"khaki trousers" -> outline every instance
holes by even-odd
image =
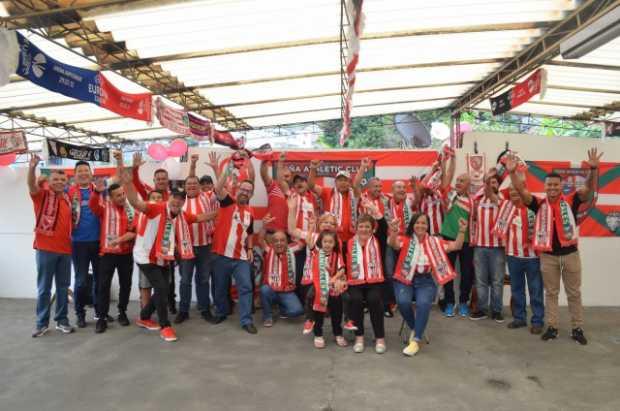
[[[560,279],[562,279],[567,297],[569,310],[571,317],[572,328],[583,327],[583,310],[580,287],[581,287],[581,264],[579,250],[568,255],[558,256],[545,253],[542,253],[540,257],[541,268],[545,292],[546,307],[545,312],[547,316],[548,325],[557,329],[559,325],[558,299],[560,288]]]

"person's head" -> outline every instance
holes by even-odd
[[[168,172],[164,169],[157,169],[154,173],[153,181],[155,189],[163,191],[167,191],[169,188],[169,181]]]
[[[289,168],[287,167],[283,167],[281,171],[281,175],[282,179],[288,183],[290,185],[293,181],[293,175]]]
[[[163,201],[163,192],[162,192],[158,190],[154,190],[150,192],[149,192],[147,200],[150,202],[153,202],[158,203]]]
[[[499,192],[500,182],[499,178],[497,174],[491,174],[486,177],[486,181],[485,182],[493,191],[496,195]]]
[[[243,180],[239,185],[237,192],[237,198],[236,200],[239,205],[248,205],[253,194],[254,188],[254,183],[250,180]]]
[[[201,190],[201,189],[198,177],[194,176],[190,176],[185,179],[184,186],[185,191],[188,197],[192,198],[196,197],[200,194]]]
[[[368,180],[367,189],[369,195],[373,198],[377,198],[380,196],[382,188],[381,180],[377,177],[373,177]]]
[[[282,230],[276,230],[271,236],[271,245],[277,254],[282,254],[286,252],[288,247],[288,238],[286,233]]]
[[[53,191],[57,193],[62,193],[64,190],[67,183],[67,176],[63,170],[53,169],[50,174],[48,182],[49,188]]]
[[[186,193],[182,191],[174,190],[170,194],[168,202],[168,206],[170,210],[171,214],[175,215],[175,216],[182,212],[182,209],[185,202],[186,197]]]
[[[429,223],[428,216],[423,213],[417,213],[413,215],[413,216],[407,228],[406,233],[407,236],[412,237],[414,234],[420,238],[424,237],[428,233],[429,227]]]
[[[392,187],[392,194],[394,199],[398,202],[403,201],[406,197],[407,192],[406,191],[406,185],[404,181],[400,180],[393,182]]]
[[[120,185],[116,183],[112,183],[108,188],[108,193],[112,202],[118,206],[123,206],[126,202],[126,194],[124,188]]]
[[[335,233],[337,230],[337,225],[338,225],[336,216],[334,214],[325,212],[319,217],[318,222],[318,230],[322,232],[323,231],[329,231]]]
[[[338,192],[343,193],[348,192],[351,187],[351,180],[349,172],[345,170],[340,170],[336,175],[335,181],[335,185]]]
[[[455,184],[455,189],[459,195],[464,195],[468,194],[470,185],[470,178],[468,174],[464,173],[458,176],[457,176]]]
[[[329,231],[321,231],[317,240],[317,247],[327,253],[331,253],[334,252],[338,253],[339,251],[338,243],[336,233]]]
[[[292,183],[293,181],[293,187],[298,194],[303,195],[307,192],[308,188],[308,182],[306,177],[298,174],[293,177]]]
[[[522,204],[522,200],[520,195],[518,191],[515,189],[513,185],[509,185],[509,197],[514,206],[518,206]]]
[[[212,177],[208,175],[203,175],[200,179],[199,183],[200,183],[201,190],[205,192],[212,191],[214,187],[214,185]]]
[[[558,173],[552,172],[545,176],[544,187],[547,197],[550,201],[553,201],[560,197],[562,190],[562,177]]]
[[[85,161],[78,161],[75,165],[74,169],[75,179],[76,183],[81,186],[86,186],[91,183],[93,178],[91,169],[89,163]]]
[[[357,220],[356,226],[356,230],[357,234],[360,238],[364,240],[368,238],[373,234],[375,225],[375,221],[373,217],[367,214],[361,214]]]

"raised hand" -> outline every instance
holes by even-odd
[[[361,166],[360,166],[364,172],[368,171],[370,167],[371,162],[369,158],[367,157],[366,157],[361,160]]]
[[[268,213],[263,217],[262,221],[264,226],[266,226],[275,221],[275,217],[274,217],[270,215],[272,214]]]
[[[287,152],[284,151],[280,152],[279,156],[278,161],[282,163],[283,162],[285,161],[286,157],[286,153]]]
[[[297,203],[298,195],[297,193],[293,193],[287,198],[287,202],[289,210],[295,210],[296,206],[297,208]]]
[[[505,164],[506,170],[510,173],[512,173],[517,170],[518,160],[516,156],[515,153],[509,153],[506,157]]]
[[[219,165],[219,158],[217,154],[213,151],[211,152],[210,152],[208,156],[209,160],[206,164],[213,168],[213,170],[217,170],[217,169]]]
[[[139,152],[135,152],[133,155],[133,163],[132,167],[134,168],[138,168],[145,164],[145,161],[143,161],[142,156],[143,155]]]
[[[122,184],[127,185],[131,184],[133,181],[133,173],[129,170],[125,169],[121,174],[120,179]]]
[[[313,169],[317,169],[322,161],[318,160],[314,159],[316,160],[311,160],[310,164],[310,168]]]
[[[32,168],[36,168],[40,162],[41,160],[41,159],[38,155],[34,154],[33,154],[29,162],[29,167]]]
[[[400,230],[400,220],[398,219],[393,219],[389,224],[389,229],[394,233],[398,233]]]
[[[197,163],[199,159],[199,155],[197,154],[192,154],[190,158],[190,162],[194,164],[196,164]]]
[[[122,164],[123,157],[122,156],[122,151],[118,150],[114,150],[112,153],[113,158],[116,160],[117,164]]]
[[[308,216],[308,226],[310,231],[315,230],[317,219],[316,221],[316,217],[313,213]]]
[[[592,148],[588,150],[588,158],[586,162],[588,163],[591,168],[598,168],[600,164],[600,160],[604,153],[602,151],[599,155],[597,148]]]

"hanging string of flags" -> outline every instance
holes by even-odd
[[[522,82],[518,83],[513,87],[507,91],[495,97],[490,98],[492,114],[496,115],[505,113],[528,101],[537,94],[540,94],[540,99],[544,98],[547,86],[547,73],[545,69],[538,69]]]
[[[360,41],[363,31],[365,17],[362,11],[363,0],[347,0],[345,3],[345,9],[350,23],[347,36],[348,42],[349,52],[346,57],[345,79],[347,84],[347,89],[344,98],[342,118],[342,127],[339,141],[341,146],[343,146],[350,134],[352,99],[355,86],[356,74],[356,70],[359,60]]]

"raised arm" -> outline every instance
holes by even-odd
[[[358,197],[361,195],[362,190],[362,186],[361,186],[364,175],[368,172],[370,165],[370,159],[366,157],[361,160],[360,166],[353,180],[353,188],[355,196]]]
[[[289,184],[284,178],[284,171],[287,169],[284,163],[286,156],[286,152],[281,152],[278,159],[276,167],[276,179],[281,189],[284,193],[288,193],[289,189],[290,189]]]
[[[215,192],[218,199],[224,199],[228,193],[226,189],[225,188],[226,181],[230,171],[228,166],[224,170],[223,174],[222,174],[218,176],[217,177],[216,183],[214,187],[214,192]]]
[[[143,200],[139,198],[135,185],[133,181],[133,172],[124,171],[122,177],[122,182],[126,192],[127,198],[132,207],[139,211],[144,213],[146,210],[146,204]]]
[[[105,191],[105,182],[101,179],[97,179],[95,182],[95,189],[91,195],[89,199],[89,206],[95,216],[100,217],[102,216],[104,211],[101,200],[101,193]]]
[[[245,160],[247,161],[248,177],[249,180],[252,181],[253,185],[255,184],[255,169],[250,157]]]
[[[528,206],[532,203],[533,197],[529,191],[526,188],[524,183],[517,173],[517,166],[518,160],[514,154],[509,154],[506,159],[506,168],[509,173],[512,185],[518,193],[525,205]]]
[[[442,185],[441,185],[444,190],[448,188],[453,180],[456,168],[456,157],[454,152],[450,151],[448,163],[442,178]],[[445,163],[444,161],[442,167],[446,167]]]
[[[322,192],[322,188],[318,185],[316,185],[317,170],[320,164],[320,160],[311,160],[309,170],[308,183],[308,187],[313,191],[319,196],[320,196]]]
[[[132,173],[132,184],[134,185],[135,189],[142,199],[148,199],[148,189],[146,185],[141,181],[139,174],[139,169],[144,163],[142,156],[140,152],[136,152],[133,156]]]
[[[37,183],[36,174],[36,168],[41,160],[38,155],[34,154],[31,158],[29,163],[29,167],[27,179],[28,188],[31,195],[36,195],[39,191],[39,187]]]
[[[215,175],[216,181],[220,179],[221,175],[221,173],[219,169],[219,159],[217,155],[214,151],[211,151],[208,155],[209,161],[204,164],[206,164],[210,166],[213,170]]]
[[[199,159],[199,155],[197,154],[192,154],[190,158],[190,164],[189,168],[188,177],[196,177],[196,166]]]
[[[596,148],[591,148],[593,149],[588,150],[588,158],[586,161],[590,168],[590,171],[586,179],[583,187],[578,190],[577,194],[580,199],[584,202],[589,200],[592,194],[595,189],[596,184],[596,180],[598,176],[598,169],[600,164],[600,160],[603,154],[602,151],[599,155]]]
[[[459,226],[459,230],[455,241],[449,242],[446,248],[446,252],[458,251],[463,247],[465,233],[467,229],[468,223],[466,220],[461,218],[458,222]]]
[[[270,172],[271,161],[269,160],[261,160],[260,167],[260,172],[261,178],[266,189],[271,185],[273,181],[270,175],[269,176]]]

